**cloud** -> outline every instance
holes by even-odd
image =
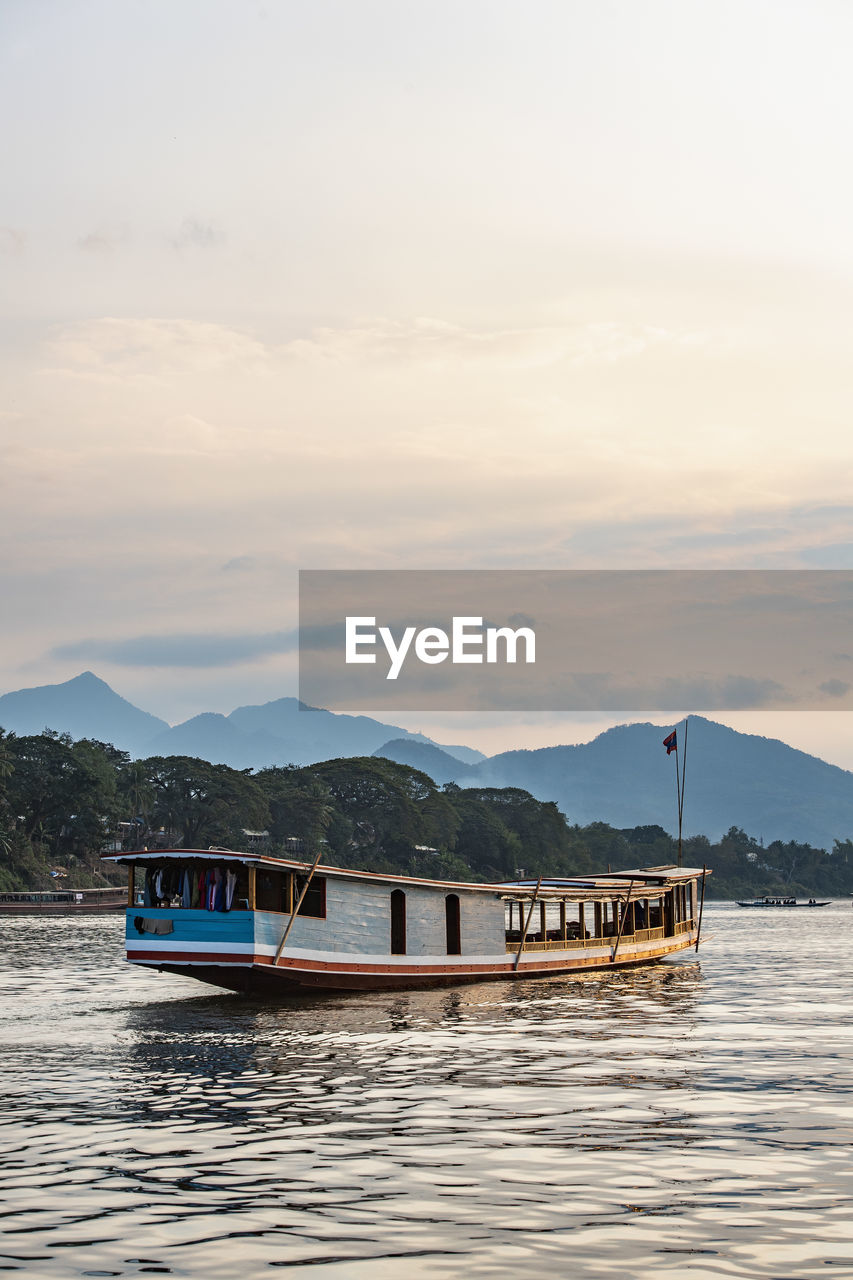
[[[113,641],[94,638],[58,646],[47,656],[60,660],[104,661],[119,666],[161,668],[165,667],[192,668],[227,667],[273,655],[293,652],[297,648],[298,634],[295,629],[254,635],[182,634],[134,637]]]
[[[76,242],[77,247],[84,252],[98,254],[108,254],[120,247],[128,238],[126,231],[111,231],[104,229],[96,229],[81,237]]]
[[[173,247],[179,251],[196,248],[205,249],[213,248],[222,243],[224,239],[223,233],[211,222],[203,222],[198,219],[190,217],[185,219],[177,233],[169,240]]]
[[[377,317],[350,326],[318,327],[308,335],[290,341],[285,348],[287,354],[298,359],[343,362],[378,361],[431,363],[466,362],[495,362],[522,369],[565,363],[569,365],[610,364],[637,357],[653,347],[699,347],[710,340],[698,333],[676,331],[656,326],[615,321],[583,323],[574,322],[507,328],[472,328],[425,315],[405,320]]]
[[[24,251],[26,244],[26,234],[19,229],[2,225],[0,229],[0,252],[12,256],[20,256]]]
[[[64,327],[53,333],[47,344],[50,373],[124,381],[128,377],[164,378],[177,374],[208,374],[215,370],[236,367],[244,374],[257,372],[268,363],[269,354],[265,345],[244,332],[213,323],[157,317],[139,318],[104,317]]]
[[[240,555],[229,560],[221,566],[221,571],[230,573],[235,572],[240,573],[249,572],[256,568],[259,562],[257,557],[246,555]]]
[[[824,693],[828,696],[834,698],[842,698],[850,691],[851,685],[847,682],[833,678],[819,685],[820,692]]]
[[[354,382],[357,395],[365,394],[358,384],[391,367],[399,378],[429,379],[437,366],[459,379],[457,414],[470,417],[472,398],[478,405],[486,398],[490,432],[494,430],[493,398],[511,394],[510,413],[538,417],[566,412],[559,390],[576,369],[632,361],[657,348],[685,349],[693,342],[689,335],[646,326],[619,324],[572,324],[491,329],[467,327],[427,317],[398,320],[382,317],[354,325],[319,328],[280,344],[238,328],[184,318],[107,316],[66,325],[52,334],[47,346],[51,372],[87,376],[168,376],[178,373],[203,373],[238,366],[243,378],[265,372],[289,387],[300,368],[305,380],[296,385],[311,396],[334,397],[338,389],[334,383],[318,390],[316,374],[326,379],[329,365]],[[119,241],[104,232],[95,232],[77,243],[88,252],[109,252]],[[414,393],[428,407],[440,389],[434,386]],[[542,378],[555,379],[555,396],[544,396]],[[413,432],[410,444],[425,448],[423,433]],[[500,388],[491,388],[489,369],[503,380]],[[537,401],[529,401],[529,380],[537,386]],[[477,420],[469,428],[480,429]]]

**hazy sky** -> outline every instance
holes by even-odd
[[[853,313],[852,8],[839,0],[584,0],[267,0],[1,0],[0,5],[0,365],[4,541],[0,691],[62,680],[89,666],[127,697],[170,720],[295,692],[294,656],[279,639],[294,627],[297,568],[853,567],[851,317]],[[853,766],[849,714],[728,719]],[[416,718],[429,732],[499,746],[576,737],[572,726],[537,724],[477,738],[477,724]]]

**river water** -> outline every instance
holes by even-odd
[[[164,1275],[232,1279],[285,1274],[334,1280],[527,1276],[792,1278],[853,1276],[853,910],[839,902],[819,911],[745,911],[725,903],[706,906],[702,952],[640,970],[426,992],[313,997],[282,1005],[265,1004],[124,964],[121,917],[0,920],[0,1079],[0,1270],[36,1277]]]

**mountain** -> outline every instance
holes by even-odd
[[[853,838],[853,774],[773,739],[741,733],[699,716],[690,716],[684,834],[703,834],[716,841],[733,825],[766,842],[796,840],[831,850],[834,839]],[[443,780],[453,780],[466,787],[522,787],[539,799],[555,801],[571,823],[583,825],[600,819],[619,829],[657,823],[672,832],[677,829],[675,767],[661,745],[666,731],[657,725],[637,723],[609,729],[587,744],[505,752],[447,778],[447,761],[435,761]],[[415,764],[412,744],[392,744],[395,760]]]
[[[265,704],[239,707],[227,716],[205,713],[167,730],[149,742],[146,754],[179,754],[192,755],[239,768],[264,766],[289,763],[303,765],[338,757],[369,755],[390,737],[410,737],[405,730],[362,716],[351,716],[310,708],[294,697],[285,697]]]
[[[281,752],[287,749],[281,741],[273,735],[260,732],[244,732],[227,717],[218,713],[202,713],[174,727],[168,727],[145,744],[144,756],[161,756],[180,755],[200,758],[215,763],[222,763],[238,769],[263,767],[275,763],[291,763],[289,756],[285,762]]]
[[[435,747],[442,752],[464,764],[474,764],[482,762],[488,758],[483,752],[463,745],[436,743],[431,739],[419,733],[408,734],[404,741],[414,743],[423,743]]]
[[[264,704],[239,707],[229,715],[207,712],[174,726],[135,707],[89,671],[64,683],[13,692],[0,697],[0,726],[19,735],[38,733],[47,728],[70,733],[75,740],[84,737],[110,742],[135,757],[189,755],[238,768],[259,768],[271,765],[292,764],[303,765],[338,757],[369,755],[390,739],[402,739],[418,745],[431,745],[429,738],[365,716],[343,715],[309,707],[290,696]],[[483,761],[485,756],[467,747],[450,747],[445,750],[469,761]]]
[[[70,733],[74,739],[85,737],[110,743],[135,755],[141,753],[151,738],[169,727],[166,722],[141,710],[115,692],[92,672],[87,671],[66,682],[10,692],[0,697],[0,726],[19,735],[37,734],[46,728]]]
[[[466,780],[472,772],[472,766],[462,763],[458,758],[451,755],[448,750],[431,743],[397,738],[385,743],[371,754],[426,772],[439,786],[451,781],[463,786],[468,784]]]
[[[464,787],[521,787],[539,799],[555,801],[571,823],[584,824],[600,820],[619,828],[658,824],[673,832],[676,827],[675,765],[661,746],[666,731],[657,725],[638,723],[611,728],[587,744],[509,751],[487,759],[469,748],[438,745],[426,737],[365,716],[342,715],[307,707],[294,698],[281,698],[262,705],[239,707],[230,714],[204,713],[173,727],[127,702],[90,671],[64,683],[17,691],[0,697],[0,726],[18,734],[38,733],[46,727],[112,743],[136,756],[187,754],[240,769],[290,763],[301,765],[337,757],[379,755],[422,770],[441,784],[452,781]],[[772,739],[744,734],[698,716],[690,716],[684,834],[703,834],[716,841],[733,825],[766,842],[795,840],[831,850],[834,839],[853,839],[853,774]]]

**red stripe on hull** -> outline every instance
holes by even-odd
[[[162,968],[236,991],[285,995],[304,991],[389,990],[458,985],[487,981],[512,980],[564,974],[581,971],[627,968],[661,959],[674,952],[687,949],[694,943],[687,939],[638,955],[618,955],[615,962],[606,957],[577,957],[568,962],[564,959],[540,960],[514,969],[512,956],[505,963],[477,965],[430,965],[411,970],[388,964],[339,962],[284,958],[276,968],[268,956],[202,952],[128,951],[128,958],[149,967]]]
[[[215,964],[238,964],[248,967],[263,962],[263,958],[244,953],[210,952],[194,952],[128,949],[127,954],[128,961],[134,961],[148,965],[171,964],[169,965],[198,963]]]

